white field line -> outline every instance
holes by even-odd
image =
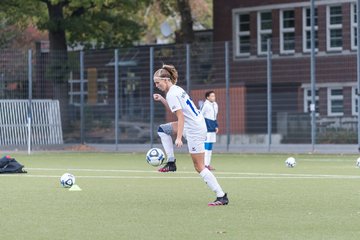
[[[160,174],[165,176],[167,174],[177,175],[180,174],[196,174],[195,170],[190,172],[186,171],[180,171],[172,173],[160,173],[155,170],[154,171],[140,170],[132,170],[110,169],[93,169],[71,168],[63,168],[65,169],[59,168],[26,168],[26,170],[43,171],[76,171],[83,172],[81,171],[88,172],[107,172],[130,173],[145,173]],[[360,179],[360,176],[343,175],[309,174],[298,174],[276,173],[258,173],[236,172],[223,172],[215,171],[214,173],[217,177],[218,179],[218,175],[240,175],[261,176],[265,176],[298,177],[355,177],[359,177]]]
[[[353,162],[355,166],[356,159],[329,159],[300,159],[299,162],[305,161],[306,162]]]
[[[231,176],[229,177],[217,177],[217,179],[360,179],[360,176],[303,176],[292,176],[294,177],[288,176]],[[76,178],[99,179],[199,179],[199,176],[78,176],[77,174]],[[19,174],[21,175],[15,174],[2,174],[0,177],[9,177],[44,178],[59,178],[59,175],[39,175]]]
[[[127,176],[87,176],[75,175],[79,178],[91,178],[114,179],[197,179],[200,177],[194,172],[181,172],[181,171],[174,173],[159,173],[155,171],[131,170],[109,169],[88,169],[68,168],[70,169],[62,168],[26,168],[26,170],[31,171],[66,171],[89,172],[106,172],[117,173],[145,173],[158,174],[158,176],[133,176],[135,175]],[[218,179],[360,179],[360,176],[354,175],[339,175],[317,174],[295,174],[273,173],[256,173],[234,172],[216,172],[215,174]],[[37,177],[41,178],[45,177],[52,178],[58,178],[60,175],[55,175],[21,174],[20,175],[16,174],[15,175],[9,174],[0,174],[0,177],[5,176]],[[181,176],[181,174],[192,174],[195,176]],[[234,176],[220,176],[222,175],[236,175]]]
[[[131,173],[153,173],[157,172],[156,170],[152,171],[138,170],[130,170],[112,169],[91,169],[73,168],[26,168],[26,170],[32,171],[30,170],[37,171],[73,171],[92,172],[114,172]],[[189,172],[181,172],[184,173],[191,173]],[[195,172],[190,172],[193,173]]]

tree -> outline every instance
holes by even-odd
[[[147,6],[140,14],[147,26],[146,36],[145,37],[147,42],[154,42],[157,37],[160,36],[160,30],[159,26],[166,21],[171,24],[174,29],[176,29],[176,41],[179,43],[190,43],[194,41],[194,25],[200,25],[207,29],[212,29],[212,0],[152,0],[150,5]]]
[[[39,29],[47,30],[49,34],[50,50],[50,71],[58,74],[52,79],[58,83],[66,80],[67,65],[67,48],[68,44],[79,43],[89,47],[92,40],[99,46],[105,47],[126,46],[131,44],[138,39],[143,28],[133,20],[133,13],[148,0],[138,0],[134,1],[120,0],[20,0],[2,0],[0,10],[5,13],[7,17],[11,22],[16,23],[28,24],[31,20]]]
[[[39,29],[47,30],[49,35],[50,49],[46,79],[52,82],[53,88],[53,95],[55,99],[59,99],[62,112],[62,120],[63,124],[68,124],[67,116],[68,92],[68,79],[69,73],[67,45],[79,43],[89,47],[91,41],[95,42],[98,46],[106,47],[125,46],[131,44],[138,39],[143,28],[133,20],[133,16],[139,7],[148,0],[136,0],[132,1],[126,0],[1,0],[0,11],[4,13],[10,22],[25,25],[32,21]]]
[[[0,20],[0,49],[9,47],[14,39],[18,37],[20,35],[20,31],[15,26],[11,25],[8,24],[7,20],[3,18],[3,19]]]
[[[194,40],[193,22],[190,4],[189,5],[189,0],[177,0],[177,7],[179,11],[181,18],[181,27],[179,33],[178,31],[178,36],[179,42],[184,43],[192,43]]]
[[[26,24],[32,21],[38,28],[49,32],[50,50],[66,50],[68,44],[80,43],[89,46],[90,40],[92,40],[103,47],[110,47],[131,45],[134,41],[138,40],[143,27],[134,21],[134,13],[148,1],[146,0],[136,0],[134,1],[120,0],[25,0],[2,0],[0,10],[4,12],[11,21]]]
[[[89,47],[91,41],[95,42],[98,46],[106,47],[123,46],[129,45],[134,41],[139,39],[142,27],[134,21],[132,15],[146,0],[129,1],[125,0],[26,0],[2,0],[0,10],[4,12],[9,20],[14,23],[28,24],[32,21],[39,29],[48,30],[50,46],[50,71],[57,74],[52,79],[58,83],[66,80],[67,65],[63,63],[67,63],[67,48],[68,44],[79,43]]]

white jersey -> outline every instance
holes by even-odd
[[[180,109],[182,109],[184,116],[184,127],[187,132],[195,131],[202,128],[206,128],[204,117],[190,98],[188,94],[180,87],[176,85],[172,85],[166,95],[166,100],[168,104],[171,111],[174,112]]]
[[[218,106],[216,102],[211,102],[208,100],[206,100],[203,105],[201,109],[202,115],[203,113],[204,118],[206,118],[213,121],[217,119],[218,111]]]
[[[205,143],[206,142],[215,143],[216,141],[216,130],[218,127],[217,119],[218,111],[218,106],[216,102],[211,102],[208,100],[206,100],[203,105],[201,109],[201,111],[205,119],[205,120],[207,127],[207,135]]]

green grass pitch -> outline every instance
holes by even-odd
[[[24,165],[29,174],[17,175],[0,175],[1,188],[0,199],[0,235],[2,240],[24,239],[28,240],[51,239],[102,239],[106,240],[131,239],[219,239],[280,240],[339,239],[343,240],[358,239],[360,235],[360,169],[355,167],[356,155],[293,155],[297,160],[297,167],[288,169],[283,162],[290,155],[260,154],[214,154],[213,159],[214,172],[223,188],[228,194],[230,202],[229,206],[208,207],[207,203],[214,200],[215,196],[194,170],[189,155],[185,154],[177,155],[178,172],[174,173],[158,173],[155,168],[146,163],[144,154],[88,153],[63,153],[37,153],[30,155],[16,153],[11,155]],[[76,183],[83,191],[69,191],[61,186],[59,182],[60,177],[65,171],[76,175]]]

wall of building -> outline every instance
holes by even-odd
[[[275,4],[292,3],[307,2],[302,0],[213,0],[213,15],[214,37],[214,41],[232,41],[232,10],[234,9],[252,7]]]

